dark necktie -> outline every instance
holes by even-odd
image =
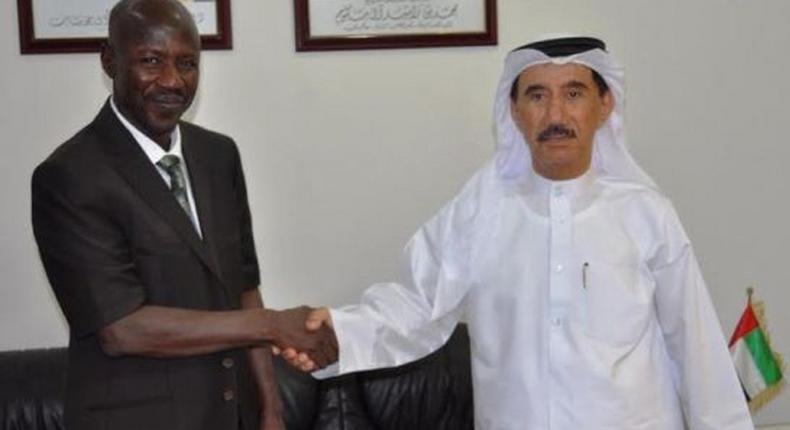
[[[186,188],[186,184],[183,171],[180,166],[180,158],[175,155],[169,154],[162,157],[156,164],[164,169],[170,177],[170,188],[172,193],[194,226],[196,225],[196,221],[192,212],[190,205]]]

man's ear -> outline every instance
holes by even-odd
[[[601,119],[600,124],[605,123],[608,119],[614,108],[615,104],[615,100],[611,90],[607,90],[601,97],[602,103]]]
[[[116,71],[115,68],[115,59],[116,55],[112,47],[107,43],[103,43],[101,49],[100,58],[102,66],[104,71],[110,79],[114,79]]]
[[[511,99],[510,102],[510,112],[511,118],[515,124],[518,129],[523,132],[523,130],[520,123],[520,117],[518,114],[518,107],[516,102]]]

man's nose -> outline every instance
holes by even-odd
[[[181,88],[184,84],[184,79],[177,65],[171,61],[166,61],[163,66],[157,82],[161,87],[170,88]]]
[[[553,97],[549,102],[547,115],[550,122],[555,123],[559,123],[564,119],[565,111],[565,107],[564,102],[561,97]]]

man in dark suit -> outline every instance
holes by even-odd
[[[177,0],[123,0],[111,11],[108,43],[101,53],[102,66],[113,82],[113,93],[94,121],[61,146],[35,170],[32,182],[32,211],[35,236],[47,275],[70,327],[69,360],[64,418],[68,429],[171,429],[283,429],[267,344],[305,348],[330,361],[336,353],[336,342],[329,332],[314,337],[302,328],[307,308],[278,312],[264,309],[258,290],[259,276],[244,179],[238,151],[232,139],[179,120],[194,98],[199,76],[200,39],[189,12]]]

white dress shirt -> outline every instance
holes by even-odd
[[[476,428],[488,430],[681,430],[685,421],[691,430],[753,430],[753,426],[714,310],[687,237],[670,202],[651,188],[631,182],[605,180],[590,172],[575,180],[552,182],[532,173],[523,184],[498,191],[493,188],[494,164],[487,165],[467,185],[461,193],[416,233],[405,249],[406,265],[402,282],[374,285],[365,292],[360,304],[330,311],[340,346],[339,364],[315,374],[320,377],[336,374],[398,365],[418,359],[441,347],[462,317],[467,321],[470,333]],[[447,264],[454,259],[463,264]]]
[[[171,179],[167,171],[157,164],[165,155],[175,155],[180,161],[179,166],[182,171],[185,181],[185,186],[191,211],[194,216],[192,221],[198,234],[202,239],[202,231],[200,226],[199,217],[196,207],[186,160],[183,156],[180,128],[177,124],[171,135],[171,144],[168,151],[162,150],[164,149],[128,121],[118,109],[112,97],[110,99],[112,109],[120,121],[131,134],[151,162],[155,167],[169,188]]]

